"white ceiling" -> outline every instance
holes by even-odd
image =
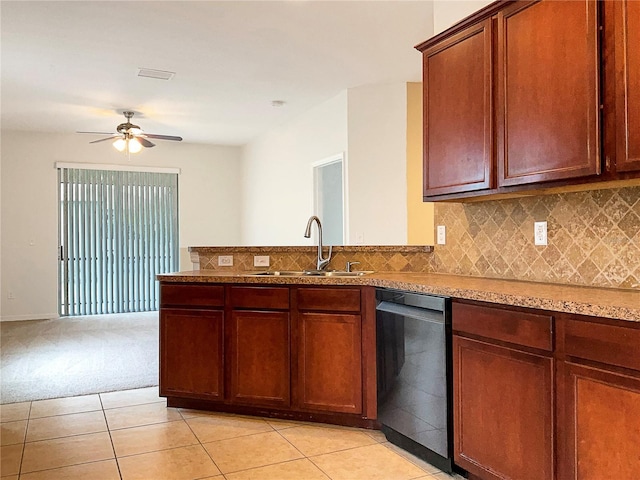
[[[42,1],[1,1],[1,117],[3,129],[72,133],[79,130],[112,132],[125,118],[118,113],[127,108],[137,112],[134,121],[149,133],[179,135],[189,142],[240,145],[348,88],[371,84],[421,80],[421,55],[412,47],[429,37],[433,29],[431,1],[286,1]],[[137,77],[139,67],[177,72],[171,81]],[[271,107],[272,100],[286,100],[285,107]]]

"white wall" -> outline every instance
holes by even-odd
[[[492,2],[494,0],[435,0],[433,6],[433,11],[434,35],[439,33],[445,30],[454,24]]]
[[[349,222],[349,244],[382,245],[403,245],[407,243],[407,196],[406,173],[406,138],[407,102],[406,83],[364,86],[348,90],[348,160]]]
[[[2,131],[1,158],[1,289],[2,301],[0,313],[2,320],[49,318],[57,316],[58,232],[58,218],[57,171],[54,167],[55,161],[107,164],[129,164],[126,156],[116,151],[108,142],[89,145],[90,135]],[[131,157],[130,164],[138,166],[176,167],[181,169],[179,180],[179,211],[181,258],[189,245],[234,245],[240,242],[240,148],[165,142],[159,142],[156,147]],[[187,257],[181,259],[181,267],[191,268]],[[15,299],[7,300],[9,291],[13,292]]]
[[[307,112],[293,121],[277,127],[243,148],[243,172],[242,241],[244,245],[305,245],[314,243],[302,236],[309,216],[313,214],[313,173],[311,164],[340,152],[346,152],[347,175],[347,244],[388,245],[401,245],[407,243],[406,174],[406,83],[366,86],[350,89]]]
[[[243,195],[242,210],[242,245],[311,245],[312,240],[305,239],[303,235],[308,218],[313,214],[313,172],[311,164],[347,150],[347,97],[345,91],[317,106],[290,122],[276,127],[270,132],[243,147],[242,168]]]

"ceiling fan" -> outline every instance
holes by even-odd
[[[137,153],[144,147],[150,148],[156,145],[147,139],[154,139],[163,140],[182,141],[182,137],[176,136],[153,134],[146,133],[137,125],[131,123],[131,119],[135,113],[131,111],[124,111],[123,113],[127,122],[119,124],[116,128],[117,133],[93,132],[81,131],[76,133],[102,135],[109,135],[109,137],[89,142],[90,143],[97,143],[113,139],[116,139],[112,145],[119,151],[125,151],[128,153]]]

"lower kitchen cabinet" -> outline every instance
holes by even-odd
[[[160,396],[176,396],[221,401],[224,397],[224,351],[223,334],[224,312],[219,310],[167,308],[162,308],[160,315],[160,373]]]
[[[298,333],[298,378],[297,393],[299,407],[308,410],[329,411],[356,414],[361,414],[363,405],[362,344],[361,289],[342,287],[298,287],[295,291]]]
[[[640,468],[640,323],[458,300],[452,306],[454,393],[454,459],[456,464],[468,471],[474,480],[516,479],[521,480],[615,480],[637,478]]]
[[[452,323],[453,328],[454,414],[454,459],[457,464],[482,479],[546,480],[554,478],[553,416],[554,396],[554,363],[550,352],[538,347],[549,348],[544,339],[551,339],[551,319],[546,316],[482,306],[453,303]]]
[[[236,284],[203,287],[189,284],[161,284],[161,390],[161,395],[168,397],[168,406],[217,410],[247,414],[256,414],[357,426],[375,426],[375,295],[372,287],[320,286],[291,285],[284,286]]]
[[[230,374],[230,392],[229,401],[233,403],[262,406],[289,407],[291,395],[290,374],[290,291],[289,287],[271,286],[231,286],[227,288],[226,302],[229,317],[227,370]]]
[[[358,414],[362,413],[362,378],[361,319],[360,315],[319,313],[302,313],[299,318],[298,371],[299,404],[301,408],[312,410],[322,410]]]
[[[613,480],[637,478],[640,471],[640,372],[635,376],[617,374],[603,369],[568,363],[564,371],[566,418],[566,444],[565,468],[566,474],[559,478],[586,480]]]
[[[565,322],[560,341],[560,347],[565,357],[559,369],[563,392],[559,400],[560,412],[558,430],[560,434],[560,472],[557,479],[586,480],[612,480],[637,478],[640,466],[640,324],[616,322],[601,323],[571,318]]]
[[[231,369],[231,401],[244,404],[286,407],[290,406],[290,321],[288,312],[266,311],[233,311],[231,315],[229,359],[229,365]]]

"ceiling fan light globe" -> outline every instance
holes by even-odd
[[[137,153],[141,151],[142,147],[141,143],[135,138],[133,138],[129,140],[128,149],[130,153]]]
[[[113,142],[114,149],[115,148],[120,152],[124,151],[127,145],[127,142],[122,138],[120,138]]]

